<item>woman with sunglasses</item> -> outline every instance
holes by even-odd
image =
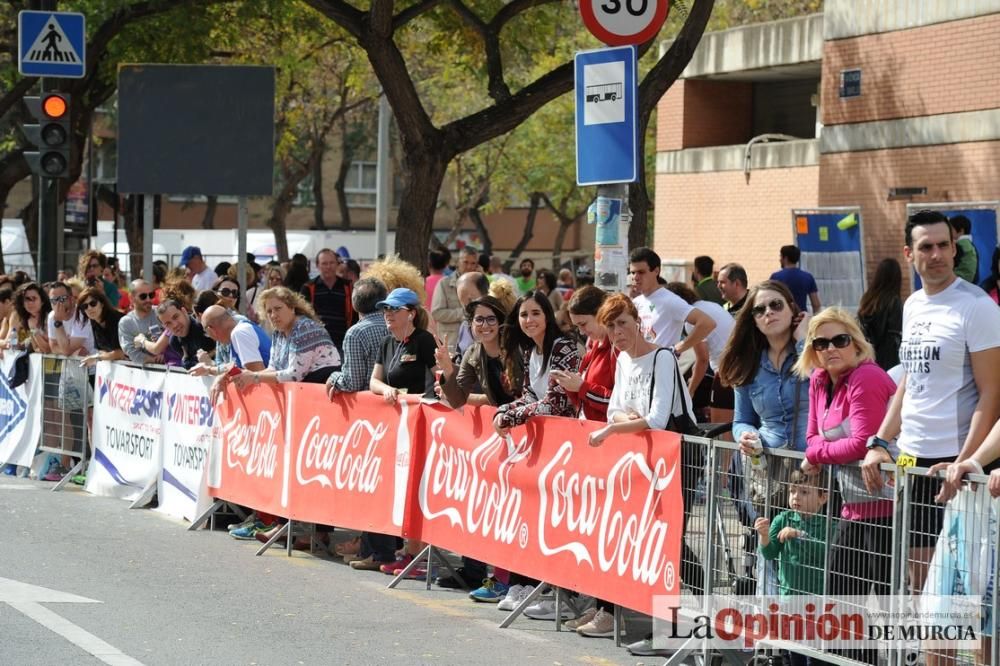
[[[808,475],[820,474],[822,465],[853,465],[838,468],[838,484],[843,502],[841,516],[832,544],[828,593],[839,596],[866,596],[871,592],[881,596],[890,594],[891,532],[893,505],[890,500],[872,496],[867,492],[856,464],[865,458],[868,439],[878,431],[897,386],[889,376],[874,360],[875,353],[854,317],[840,307],[829,307],[813,317],[809,324],[804,348],[794,368],[798,375],[809,380],[809,410],[806,457],[800,468]],[[877,663],[877,651],[852,651],[849,657],[873,664]]]
[[[212,290],[218,297],[217,304],[231,311],[237,311],[239,307],[241,294],[239,284],[234,280],[228,277],[222,277],[213,284]]]
[[[112,306],[102,287],[86,287],[80,294],[77,300],[78,311],[90,320],[93,334],[95,351],[83,359],[81,364],[88,367],[94,365],[98,360],[111,361],[125,359],[126,355],[122,349],[118,333],[119,322],[124,315]]]
[[[736,472],[732,478],[733,494],[744,499],[736,505],[740,520],[749,527],[753,525],[761,507],[768,503],[765,496],[770,490],[772,510],[784,501],[779,491],[785,464],[772,463],[776,469],[765,470],[768,460],[760,453],[773,449],[805,450],[809,406],[808,385],[793,370],[803,347],[809,315],[800,312],[790,291],[782,282],[766,280],[749,289],[745,306],[737,314],[733,331],[719,361],[719,374],[723,385],[734,387],[735,400],[732,433],[743,457],[736,457]],[[767,589],[758,589],[762,593],[777,593],[776,569],[768,563]],[[756,554],[756,533],[750,530],[745,543],[746,552]],[[758,562],[757,581],[761,581],[765,570],[763,558],[754,558]],[[729,463],[724,459],[721,470],[728,471]]]

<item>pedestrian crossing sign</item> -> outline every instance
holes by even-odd
[[[18,17],[18,68],[20,73],[27,76],[38,76],[62,78],[82,78],[85,74],[85,17],[82,13],[34,11],[20,11]]]

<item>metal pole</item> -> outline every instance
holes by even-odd
[[[628,184],[607,184],[598,186],[597,199],[592,206],[597,216],[598,234],[595,243],[594,269],[595,285],[607,291],[625,291],[627,286],[628,260],[628,229],[632,219],[629,204]],[[601,233],[602,218],[611,212],[610,205],[616,200],[620,201],[620,216],[617,229],[606,235]],[[613,242],[602,242],[602,238],[609,240]]]
[[[252,285],[245,283],[247,272],[247,257],[248,201],[246,196],[240,196],[238,199],[237,209],[238,215],[238,233],[237,244],[238,262],[237,283],[243,286],[243,296],[239,301],[239,312],[245,314],[246,312],[246,295],[247,291]]]
[[[143,194],[143,277],[152,284],[153,278],[153,238],[154,196],[151,194]]]
[[[118,255],[118,233],[120,209],[120,201],[117,189],[117,183],[116,181],[113,191],[113,254],[117,259]],[[131,265],[129,262],[128,271],[133,280],[136,276],[131,276]],[[119,263],[119,269],[122,268],[120,261]]]
[[[385,256],[387,252],[387,237],[389,198],[389,188],[391,168],[389,153],[389,121],[391,110],[384,92],[379,99],[377,146],[377,179],[375,225],[375,258]]]

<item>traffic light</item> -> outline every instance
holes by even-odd
[[[38,151],[25,152],[24,156],[33,172],[41,176],[51,178],[68,178],[70,170],[71,136],[70,125],[70,95],[61,93],[44,93],[39,97],[25,97],[24,101],[30,113],[38,124],[24,124],[23,129],[28,141],[38,147]]]

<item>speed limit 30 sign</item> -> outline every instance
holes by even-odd
[[[644,43],[656,36],[667,17],[669,6],[669,0],[579,0],[580,11],[585,25],[592,34],[609,46],[636,45]]]

